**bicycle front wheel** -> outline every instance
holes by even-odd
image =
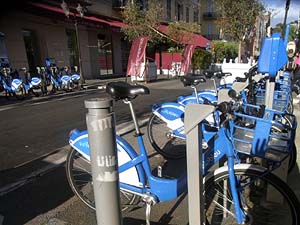
[[[247,220],[245,224],[260,225],[265,225],[269,224],[276,225],[299,225],[300,210],[300,206],[296,196],[287,184],[271,173],[265,173],[267,169],[249,164],[241,164],[234,167],[237,183],[237,188],[239,195],[241,204],[246,214]],[[205,185],[205,203],[207,224],[214,225],[222,224],[223,225],[233,225],[237,224],[234,213],[234,204],[231,191],[228,172],[228,168],[222,167],[224,168],[217,169],[211,177],[206,180]]]
[[[86,205],[91,209],[95,210],[95,203],[94,196],[92,179],[91,166],[90,161],[83,157],[80,153],[73,149],[70,150],[68,154],[66,162],[66,173],[69,184],[72,190],[77,197]],[[121,208],[123,212],[129,210],[131,206],[136,204],[140,201],[140,197],[131,193],[127,192],[123,190],[120,190],[120,198]]]
[[[150,117],[150,119],[147,128],[147,130],[148,138],[152,146],[155,150],[156,151],[164,157],[168,159],[177,159],[182,158],[186,156],[186,140],[175,136],[172,131],[173,130],[169,129],[165,121],[164,121],[154,114]]]

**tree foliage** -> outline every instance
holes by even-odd
[[[228,60],[231,59],[235,59],[238,55],[238,44],[235,42],[214,41],[213,41],[212,44],[213,47],[212,50],[213,57],[215,62],[220,63],[222,63],[223,62],[224,58]]]
[[[297,37],[297,20],[294,20],[296,21],[290,23],[289,40],[290,41],[294,41]],[[279,24],[276,24],[272,31],[274,34],[274,32],[281,33],[284,28],[283,24],[281,23],[277,23]]]
[[[212,58],[212,54],[209,52],[202,49],[196,49],[193,55],[192,60],[192,65],[194,69],[207,69],[211,63]]]
[[[134,1],[128,1],[122,14],[123,19],[124,23],[129,25],[121,29],[125,34],[126,38],[131,41],[140,36],[149,36],[149,39],[154,42],[160,42],[163,37],[162,35],[155,31],[154,27],[155,28],[159,26],[160,20],[159,16],[160,16],[162,12],[162,8],[160,2],[157,0],[148,1],[148,5],[147,9],[141,9],[141,5]]]
[[[257,16],[265,9],[259,0],[240,0],[236,1],[228,0],[215,0],[216,5],[218,13],[223,17],[219,20],[219,24],[225,36],[235,41],[243,41],[247,34],[253,30]]]
[[[154,43],[167,42],[171,41],[176,42],[181,42],[181,37],[186,36],[185,41],[189,36],[189,32],[194,33],[199,31],[199,25],[195,23],[189,23],[181,21],[172,22],[168,24],[168,30],[167,34],[164,34],[158,30],[161,21],[163,13],[163,8],[160,0],[151,0],[147,1],[147,7],[143,9],[142,8],[138,1],[128,1],[123,12],[122,11],[123,22],[128,25],[121,30],[125,33],[126,38],[131,41],[138,37],[144,35],[149,37],[149,41]]]

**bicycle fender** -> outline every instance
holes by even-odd
[[[20,87],[22,85],[22,81],[19,79],[13,79],[11,83],[11,88],[13,91],[17,91]]]
[[[88,134],[87,130],[83,131],[80,131],[76,129],[71,132],[69,140],[70,146],[77,151],[86,159],[90,162],[90,153],[88,139]],[[126,170],[119,174],[119,179],[121,183],[123,183],[139,187],[143,185],[145,182],[144,174],[141,165],[136,166]],[[117,143],[118,157],[118,165],[120,166],[126,163],[137,156],[136,152],[132,148],[125,140],[118,136],[116,138]]]
[[[199,103],[202,104],[204,103],[204,98],[208,99],[210,102],[217,102],[217,96],[215,92],[216,91],[209,90],[204,91],[198,92],[198,95]],[[185,106],[188,104],[193,103],[197,103],[197,98],[196,100],[195,94],[187,96],[182,96],[178,97],[177,102]]]
[[[74,81],[80,80],[80,75],[76,74],[72,74],[74,75],[71,75],[71,80],[76,80]]]
[[[168,102],[166,103],[155,105],[152,108],[153,115],[154,114],[164,121],[170,129],[175,130],[182,127],[182,131],[184,126],[183,120],[184,118],[184,106],[180,105],[182,104],[172,102]]]
[[[31,82],[30,82],[32,86],[36,86],[40,85],[41,81],[41,79],[37,77],[32,77]]]

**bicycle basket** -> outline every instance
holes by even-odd
[[[290,102],[290,91],[275,91],[274,94],[273,105],[273,109],[280,111],[286,111]],[[265,104],[265,97],[266,91],[263,89],[260,89],[256,90],[256,103],[259,105]]]
[[[262,117],[254,116],[256,114],[250,113],[260,108],[258,106],[250,105],[246,105],[245,110],[249,114],[241,113],[235,113],[235,119],[230,126],[234,129],[231,130],[232,138],[234,149],[238,152],[250,155],[268,159],[274,161],[282,161],[289,153],[292,147],[295,135],[295,127],[296,122],[295,117],[291,115],[292,122],[293,126],[291,127],[284,124],[283,114],[277,111],[273,110],[266,109]],[[280,125],[281,129],[283,126],[285,129],[279,131],[276,129],[276,125]]]

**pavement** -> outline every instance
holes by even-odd
[[[95,212],[84,205],[76,196],[72,196],[56,208],[40,214],[40,215],[27,222],[26,225],[35,225],[39,224],[48,225],[78,225],[83,224],[92,225],[97,224],[96,219]],[[173,225],[177,224],[179,225],[188,224],[188,216],[187,212],[188,206],[187,199],[187,195],[185,194],[171,201],[155,205],[152,209],[151,214],[151,225],[157,225],[168,224]],[[23,165],[22,170],[24,170],[24,177],[9,187],[0,187],[0,196],[5,194],[13,190],[12,188],[16,189],[30,181],[31,177],[36,177],[48,173],[47,176],[51,176],[51,171],[64,165],[66,154],[69,148],[62,148],[49,155],[44,156],[43,159],[50,163],[52,166],[48,168],[44,168],[37,170],[32,174],[26,175],[26,167],[29,172],[31,165]],[[145,207],[139,207],[123,215],[123,225],[138,225],[145,224]],[[287,182],[296,194],[300,201],[300,153],[297,156],[297,165],[291,173],[289,174]],[[101,80],[97,79],[93,80],[87,80],[83,88],[87,90],[103,89],[108,82],[120,80],[126,80],[123,78],[115,78],[117,79]],[[134,138],[130,132],[128,132],[134,128],[128,125],[132,123],[125,123],[117,126],[118,134],[123,136],[129,143],[133,143]],[[159,165],[167,163],[162,157],[153,152],[149,152],[151,167],[155,168]],[[294,96],[294,113],[298,121],[300,121],[300,96]],[[185,161],[176,160],[168,162],[170,171],[175,168],[178,170],[179,165],[185,166]],[[138,82],[147,86],[154,82],[168,82],[168,77],[160,75],[158,80],[151,82]],[[144,133],[146,132],[145,124],[148,122],[145,119],[140,121],[140,124]],[[296,146],[298,150],[300,147],[299,138],[296,138]],[[296,137],[299,137],[300,127],[297,127]],[[145,146],[151,146],[145,136]],[[76,94],[76,92],[72,93],[63,93],[63,95],[67,94]],[[0,225],[2,225],[2,219],[0,214]],[[15,173],[11,170],[11,177]],[[58,97],[60,94],[51,97]],[[132,145],[135,147],[136,143]]]

